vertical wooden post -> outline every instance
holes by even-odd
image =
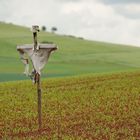
[[[41,87],[40,74],[36,72],[35,77],[35,82],[37,85],[37,89],[38,103],[38,121],[39,129],[41,129],[42,122],[41,111]],[[37,31],[39,31],[38,28],[40,27],[36,26],[33,26],[33,34],[34,48],[33,48],[36,52],[37,48]]]
[[[37,83],[37,87],[38,101],[38,119],[39,129],[41,129],[42,122],[41,111],[41,87],[40,78],[40,74],[37,73],[36,76]]]
[[[34,50],[36,50],[37,46],[37,32],[33,32],[33,36],[34,46]]]

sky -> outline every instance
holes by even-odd
[[[78,37],[82,37],[86,39],[108,42],[138,46],[140,46],[140,0],[0,0],[0,21],[4,21],[10,23],[31,27],[33,25],[46,26],[47,30],[50,31],[52,26],[58,27],[57,33],[62,34],[70,35],[74,35]]]

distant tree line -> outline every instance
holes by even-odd
[[[42,31],[46,32],[44,31],[48,30],[45,28],[47,27],[43,25],[42,27]]]
[[[54,26],[51,28],[51,32],[54,33],[58,30],[57,27]],[[41,30],[45,32],[46,31],[47,31],[46,25],[45,27],[44,24],[41,28]]]

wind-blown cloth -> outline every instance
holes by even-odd
[[[19,51],[20,55],[20,57],[25,66],[25,72],[24,72],[28,77],[29,73],[29,63],[28,56],[27,58],[28,55],[32,62],[34,68],[37,73],[41,74],[41,71],[44,67],[47,62],[50,55],[52,51],[56,50],[57,49],[57,45],[53,44],[38,44],[37,48],[38,48],[37,50],[33,50],[34,45],[32,44],[27,44],[23,45],[17,46],[17,50]],[[27,56],[26,55],[27,53]]]

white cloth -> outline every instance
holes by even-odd
[[[27,58],[25,56],[26,53],[30,58],[32,62],[33,66],[37,73],[39,73],[41,76],[41,71],[44,67],[47,62],[51,52],[52,52],[52,51],[57,49],[56,44],[54,47],[54,44],[50,45],[52,44],[47,44],[49,45],[48,47],[46,43],[46,47],[45,44],[43,44],[39,46],[39,50],[33,50],[31,44],[30,46],[26,45],[22,46],[18,46],[17,49],[20,53],[20,56],[22,61],[25,65],[25,72],[23,72],[27,75],[29,75],[29,62]]]
[[[30,72],[29,74],[29,64],[27,64],[26,63],[25,68],[24,74],[27,76],[29,76]]]

